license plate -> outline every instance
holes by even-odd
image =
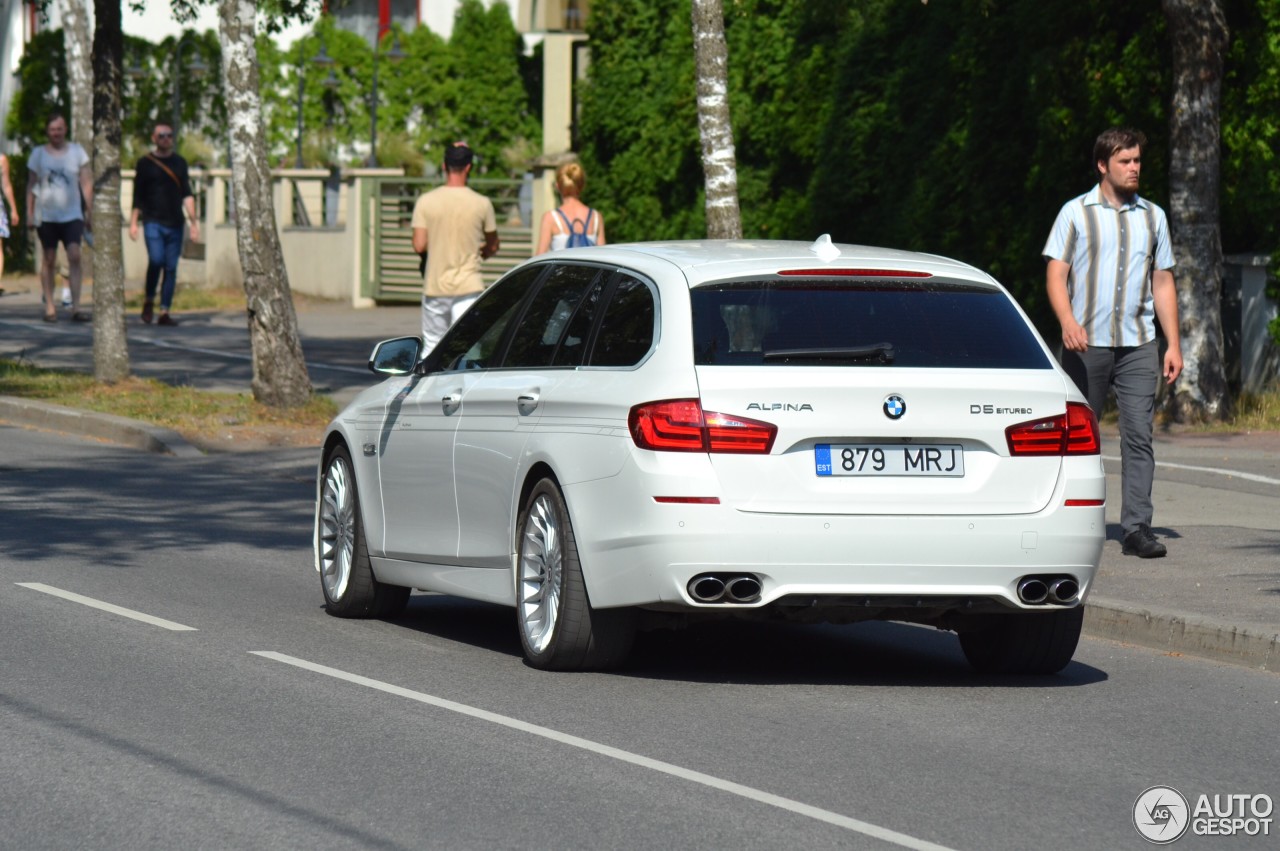
[[[815,448],[816,475],[821,476],[911,476],[960,477],[964,476],[963,447],[957,444],[818,444]]]

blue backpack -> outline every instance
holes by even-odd
[[[568,239],[565,248],[588,247],[595,244],[595,239],[589,236],[591,222],[594,211],[590,207],[585,224],[581,219],[574,218],[571,222],[561,210],[556,211],[564,223],[568,231]]]

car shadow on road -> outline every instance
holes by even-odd
[[[1056,676],[998,676],[977,674],[966,663],[954,633],[902,623],[870,622],[851,625],[806,625],[723,621],[693,624],[684,628],[641,632],[628,662],[609,674],[632,678],[698,683],[776,685],[856,685],[913,687],[1010,688],[1061,688],[1096,684],[1108,680],[1107,672],[1075,660]],[[404,613],[388,622],[425,634],[516,658],[522,657],[514,612],[509,608],[439,595],[414,594]]]

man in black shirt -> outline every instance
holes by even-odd
[[[184,215],[190,223],[191,239],[199,241],[199,227],[186,161],[175,152],[175,141],[172,127],[165,123],[156,123],[152,138],[155,149],[137,161],[129,235],[136,243],[141,219],[149,261],[145,281],[145,299],[141,317],[144,322],[152,323],[156,291],[163,272],[163,283],[160,287],[160,315],[156,324],[170,326],[179,324],[169,316],[176,284],[176,270],[183,243]]]

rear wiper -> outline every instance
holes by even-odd
[[[893,344],[885,342],[861,346],[849,347],[791,349],[781,349],[765,351],[762,356],[764,361],[876,361],[883,364],[893,363],[895,356],[895,350]]]

